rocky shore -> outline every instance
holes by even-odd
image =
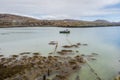
[[[68,80],[68,76],[75,72],[76,71],[80,69],[81,69],[82,66],[85,62],[84,58],[80,55],[78,55],[74,57],[68,57],[52,56],[47,56],[49,57],[42,56],[38,53],[33,53],[33,56],[29,56],[29,55],[28,51],[27,53],[22,53],[19,55],[11,55],[11,57],[7,58],[9,57],[5,58],[5,57],[1,55],[0,60],[0,80]]]
[[[38,52],[33,52],[35,53],[29,52],[25,52],[21,53],[18,55],[11,55],[8,57],[4,57],[4,55],[0,55],[0,80],[71,80],[70,77],[72,75],[78,71],[82,68],[84,64],[89,67],[89,68],[92,74],[93,73],[97,80],[103,80],[99,74],[93,69],[89,63],[89,61],[93,61],[98,59],[95,58],[100,55],[99,54],[94,52],[88,55],[82,54],[79,53],[79,47],[83,46],[87,46],[89,44],[84,44],[78,43],[69,45],[65,45],[59,46],[63,48],[59,51],[57,50],[58,44],[58,42],[56,41],[51,41],[51,42],[47,44],[54,46],[56,48],[52,52],[47,55],[49,56],[43,56]],[[120,80],[120,73],[113,79],[116,80]],[[79,73],[74,80],[80,80],[80,78]],[[70,57],[71,53],[73,55]]]

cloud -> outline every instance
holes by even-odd
[[[13,13],[25,15],[39,17],[39,18],[43,18],[47,19],[46,18],[50,19],[51,18],[55,19],[60,18],[60,19],[65,18],[75,18],[94,16],[102,15],[115,14],[119,14],[120,12],[119,8],[107,8],[105,7],[115,5],[119,3],[120,3],[120,0],[0,0],[0,12],[5,13]]]
[[[62,19],[73,18],[71,16],[63,15],[45,15],[38,17],[41,19],[48,19],[48,20],[52,19],[57,20],[58,19]]]

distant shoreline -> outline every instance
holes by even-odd
[[[97,27],[107,27],[120,26],[120,22],[111,22],[104,20],[87,21],[79,20],[68,19],[58,20],[42,20],[29,17],[16,15],[10,14],[0,14],[0,28],[5,28],[20,27],[52,27],[50,26],[54,27],[58,27],[73,28],[82,28]]]
[[[68,27],[64,26],[66,27],[62,26],[0,26],[0,28],[21,28],[26,27],[24,28],[31,27],[42,27],[40,28],[47,27],[53,27],[66,28],[93,28],[106,27],[120,27],[119,25],[115,26],[117,25],[113,26],[66,26]]]

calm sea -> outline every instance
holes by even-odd
[[[113,80],[116,75],[120,72],[120,61],[119,63],[120,57],[120,27],[108,27],[90,28],[68,28],[71,32],[71,33],[67,35],[65,34],[60,34],[59,31],[64,30],[67,28],[49,27],[41,27],[43,28],[37,27],[24,27],[22,28],[0,28],[0,54],[2,54],[6,56],[9,56],[13,54],[18,54],[24,52],[39,52],[42,54],[40,55],[48,56],[50,52],[54,51],[54,46],[49,45],[47,44],[51,41],[57,41],[58,43],[58,47],[57,51],[61,50],[62,49],[61,46],[67,44],[71,43],[74,44],[79,42],[83,44],[88,44],[88,46],[80,46],[80,48],[76,50],[80,51],[79,52],[78,54],[83,54],[88,55],[92,53],[95,53],[100,54],[95,58],[98,59],[94,61],[90,61],[89,63],[94,69],[102,79],[107,80]],[[96,80],[94,75],[86,65],[84,65],[84,67],[79,71],[72,76],[71,77],[72,80],[78,75],[80,76],[81,80]],[[74,56],[72,55],[71,55],[69,56]],[[57,55],[56,53],[55,55]]]

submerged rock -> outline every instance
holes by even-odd
[[[52,45],[56,45],[58,43],[55,41],[51,41],[47,44]]]
[[[80,80],[80,77],[78,76],[76,76],[75,80]]]
[[[63,55],[68,54],[72,54],[73,52],[73,50],[60,50],[62,51],[58,51],[57,53]]]
[[[22,52],[24,53],[20,53],[20,55],[30,54],[32,52]]]
[[[96,53],[92,53],[92,55],[99,55]]]

